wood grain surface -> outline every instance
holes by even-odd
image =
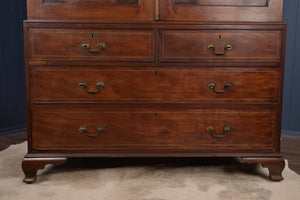
[[[233,62],[237,61],[244,62],[279,62],[281,59],[281,47],[282,33],[281,31],[245,30],[203,30],[199,31],[193,30],[182,30],[178,31],[170,30],[163,30],[161,33],[160,61],[164,62],[179,61],[187,62],[192,60],[201,62],[205,61],[212,62]],[[232,50],[228,51],[224,50],[226,45],[232,45]],[[207,49],[210,44],[215,45],[215,51]],[[220,52],[225,54],[223,55],[215,55],[218,48]]]
[[[136,0],[120,0],[116,1],[98,0],[86,0],[82,1],[74,0],[66,0],[58,2],[57,0],[46,1],[36,0],[27,0],[28,19],[51,19],[86,20],[113,20],[126,21],[130,20],[137,21],[149,21],[154,20],[154,0],[141,0],[137,2]]]
[[[152,30],[110,30],[66,29],[30,29],[29,34],[30,60],[71,60],[73,61],[77,60],[100,61],[154,61],[154,34]],[[98,49],[97,44],[101,42],[105,43],[106,47],[103,49]],[[91,47],[88,49],[84,49],[80,46],[84,43],[88,43]],[[95,52],[89,52],[89,50],[97,51]]]
[[[237,111],[231,110],[167,110],[158,109],[152,110],[135,111],[131,109],[117,110],[87,109],[34,109],[32,115],[32,135],[33,149],[40,150],[56,150],[86,148],[120,148],[143,149],[159,148],[162,149],[180,149],[183,153],[185,149],[198,149],[198,153],[203,149],[222,149],[232,149],[233,153],[240,149],[276,149],[277,145],[277,137],[279,112],[271,110],[241,110]],[[213,137],[207,127],[214,127],[214,135],[226,135],[222,138]],[[82,126],[87,127],[87,133],[82,133],[78,130]],[[232,129],[229,133],[224,133],[223,129],[228,126]],[[100,126],[104,127],[104,131],[100,133],[95,130]]]
[[[209,103],[213,104],[222,103],[273,104],[279,104],[280,100],[280,68],[246,68],[242,67],[228,68],[218,68],[212,67],[206,68],[184,69],[175,69],[167,68],[154,70],[140,69],[133,70],[124,68],[123,70],[116,69],[108,70],[91,67],[77,68],[79,67],[36,67],[31,69],[31,78],[32,84],[31,93],[32,103],[81,103],[96,102],[100,103],[111,102],[120,102],[127,103],[140,102],[149,103],[153,102],[160,103]],[[82,81],[88,85],[88,90],[92,90],[96,91],[96,84],[100,81],[104,83],[104,87],[95,93],[89,93],[77,85]],[[216,84],[215,90],[207,87],[212,81]],[[232,88],[224,89],[224,85],[229,83],[232,84]],[[225,91],[220,93],[217,91]]]
[[[283,0],[269,0],[267,4],[265,0],[262,2],[261,0],[249,1],[232,0],[228,1],[212,0],[208,1],[182,0],[178,1],[168,0],[160,1],[161,9],[165,12],[161,12],[161,20],[198,21],[254,21],[258,22],[267,21],[281,21],[282,19]]]

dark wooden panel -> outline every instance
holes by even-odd
[[[33,103],[60,102],[102,102],[172,102],[183,103],[183,102],[206,103],[268,103],[279,104],[280,90],[280,72],[279,68],[213,68],[191,69],[180,69],[174,70],[167,69],[149,70],[130,70],[126,69],[122,70],[108,70],[93,68],[86,68],[82,69],[65,67],[34,67],[31,72],[32,82],[31,81],[32,89],[31,94]],[[88,93],[77,85],[82,81],[88,85],[88,90],[96,90],[96,83],[100,81],[104,83],[104,87],[94,94]],[[229,83],[233,84],[231,88],[225,89],[225,93],[216,93],[220,90],[224,90],[224,85]],[[215,91],[207,86],[212,82],[216,83]]]
[[[205,6],[268,6],[268,0],[245,0],[225,0],[227,1],[221,0],[174,0],[174,5],[181,5],[179,4],[198,6],[196,5]]]
[[[221,62],[281,62],[281,52],[282,32],[276,30],[272,31],[254,30],[203,30],[199,31],[195,30],[163,30],[161,33],[162,44],[160,48],[160,61],[164,62],[169,61],[198,61]],[[232,51],[225,51],[225,45],[232,45]],[[208,46],[212,44],[215,45],[215,50],[209,50]],[[225,54],[223,55],[215,55],[220,52]]]
[[[93,5],[100,6],[98,5],[105,6],[109,6],[124,5],[122,6],[130,5],[134,5],[138,6],[140,2],[140,0],[78,0],[43,0],[43,3],[46,4],[52,3],[55,4],[73,5]]]
[[[33,110],[32,115],[33,129],[32,127],[33,145],[33,149],[50,149],[54,150],[63,149],[90,148],[138,148],[145,149],[158,148],[165,149],[180,148],[180,150],[197,148],[202,149],[211,148],[215,149],[256,148],[275,148],[278,129],[278,124],[279,116],[276,110],[261,110],[257,111],[251,110],[188,110],[182,111],[157,109],[156,112],[144,110],[139,111],[133,110],[82,110],[78,109],[66,110],[44,109],[46,110]],[[214,127],[216,135],[223,135],[223,127],[230,126],[232,131],[222,138],[214,138],[207,130],[209,126]],[[91,137],[79,132],[78,128],[85,125],[88,134],[93,134],[98,136]],[[96,128],[101,125],[105,130],[98,135]]]
[[[106,61],[154,61],[154,36],[152,30],[102,30],[70,29],[36,29],[34,28],[29,30],[30,54],[30,60],[70,60],[74,61],[79,60],[84,60],[91,61],[89,60]],[[106,46],[104,49],[100,49],[96,46],[101,42],[104,42]],[[90,49],[84,49],[80,46],[84,43],[88,43],[90,45]],[[89,52],[89,50],[95,50],[98,52]]]
[[[197,0],[165,0],[160,2],[161,20],[191,21],[251,21],[258,22],[275,21],[279,22],[282,21],[282,16],[283,0],[268,0],[268,5],[266,0],[254,0],[250,1],[232,0],[221,1],[219,0],[207,0],[203,1]]]
[[[61,19],[74,20],[108,20],[131,21],[150,21],[154,20],[154,0],[96,0],[80,0],[82,1],[74,0],[27,0],[28,14],[28,19],[56,19],[63,20]]]

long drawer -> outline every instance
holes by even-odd
[[[160,34],[161,39],[160,54],[160,61],[164,62],[173,61],[181,61],[188,62],[195,61],[218,62],[280,62],[281,58],[282,32],[279,30],[162,30]]]
[[[276,148],[277,142],[277,136],[279,129],[279,112],[276,110],[209,110],[202,109],[196,110],[187,110],[139,109],[135,108],[127,109],[103,109],[91,108],[89,109],[33,109],[32,114],[32,143],[33,149],[42,150],[61,150],[86,148],[105,149],[110,148],[145,149],[217,149],[269,149]]]
[[[173,103],[229,103],[278,104],[280,100],[280,68],[212,68],[212,67],[192,69],[146,69],[142,70],[118,69],[110,69],[106,70],[102,68],[90,67],[31,67],[31,98],[33,103],[85,103],[94,102],[98,103],[115,102],[125,102],[132,103],[136,102]]]
[[[42,28],[44,29],[36,28],[31,28],[29,31],[29,48],[30,46],[29,57],[30,60],[56,60],[79,61],[79,60],[86,61],[154,61],[154,37],[153,30],[131,30],[113,29],[109,30],[103,29],[82,29]]]

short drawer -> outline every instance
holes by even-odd
[[[275,110],[182,110],[140,109],[135,108],[125,109],[98,109],[94,107],[89,109],[34,109],[32,112],[32,144],[34,149],[44,150],[48,149],[56,150],[86,148],[104,149],[109,148],[152,149],[218,149],[269,149],[276,148],[279,125],[279,113]]]
[[[154,35],[152,30],[122,30],[118,29],[114,30],[84,29],[54,29],[46,28],[42,29],[36,28],[31,28],[29,31],[29,45],[30,51],[29,60],[52,60],[89,61],[93,60],[98,61],[154,61]]]
[[[93,102],[100,103],[115,102],[136,103],[134,102],[175,103],[234,103],[267,104],[279,104],[280,98],[280,82],[281,80],[279,68],[212,68],[212,67],[193,69],[156,69],[139,70],[101,69],[94,67],[84,67],[80,68],[72,67],[31,67],[31,98],[33,103],[84,103]]]
[[[191,62],[195,61],[216,62],[281,62],[281,54],[282,32],[279,30],[272,30],[268,31],[262,30],[162,30],[161,32],[160,61],[164,62],[173,61],[180,61]]]

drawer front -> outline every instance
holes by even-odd
[[[28,16],[29,19],[49,19],[88,20],[115,20],[122,21],[126,20],[131,21],[150,21],[154,20],[154,0],[27,0],[27,4]]]
[[[74,67],[33,67],[31,70],[31,98],[33,103],[66,102],[64,103],[89,102],[127,102],[131,103],[136,102],[159,102],[166,103],[170,102],[177,103],[191,102],[198,103],[261,103],[278,104],[280,97],[280,68],[212,68],[190,69],[185,69],[131,70],[106,70],[93,67],[78,68]]]
[[[152,30],[115,30],[71,29],[49,29],[47,28],[43,29],[33,28],[29,30],[29,41],[30,53],[29,60],[48,60],[91,61],[91,60],[98,61],[154,61],[154,35]]]
[[[174,30],[162,30],[160,34],[161,36],[162,44],[160,47],[160,61],[164,62],[173,61],[183,61],[187,62],[194,61],[217,62],[281,62],[281,50],[282,32],[278,30],[271,31],[255,30],[182,30],[178,31]]]
[[[246,110],[242,111],[232,110],[156,110],[135,109],[101,110],[94,108],[89,109],[65,110],[46,109],[44,110],[33,110],[32,115],[32,141],[33,149],[38,149],[43,150],[47,149],[54,150],[86,148],[104,149],[109,148],[151,149],[155,148],[166,149],[255,149],[269,149],[276,148],[277,135],[279,127],[279,115],[277,111],[267,110]]]
[[[162,20],[190,21],[247,21],[260,22],[273,21],[282,22],[282,16],[283,0],[164,0],[160,2],[160,7],[162,11],[160,16]]]

